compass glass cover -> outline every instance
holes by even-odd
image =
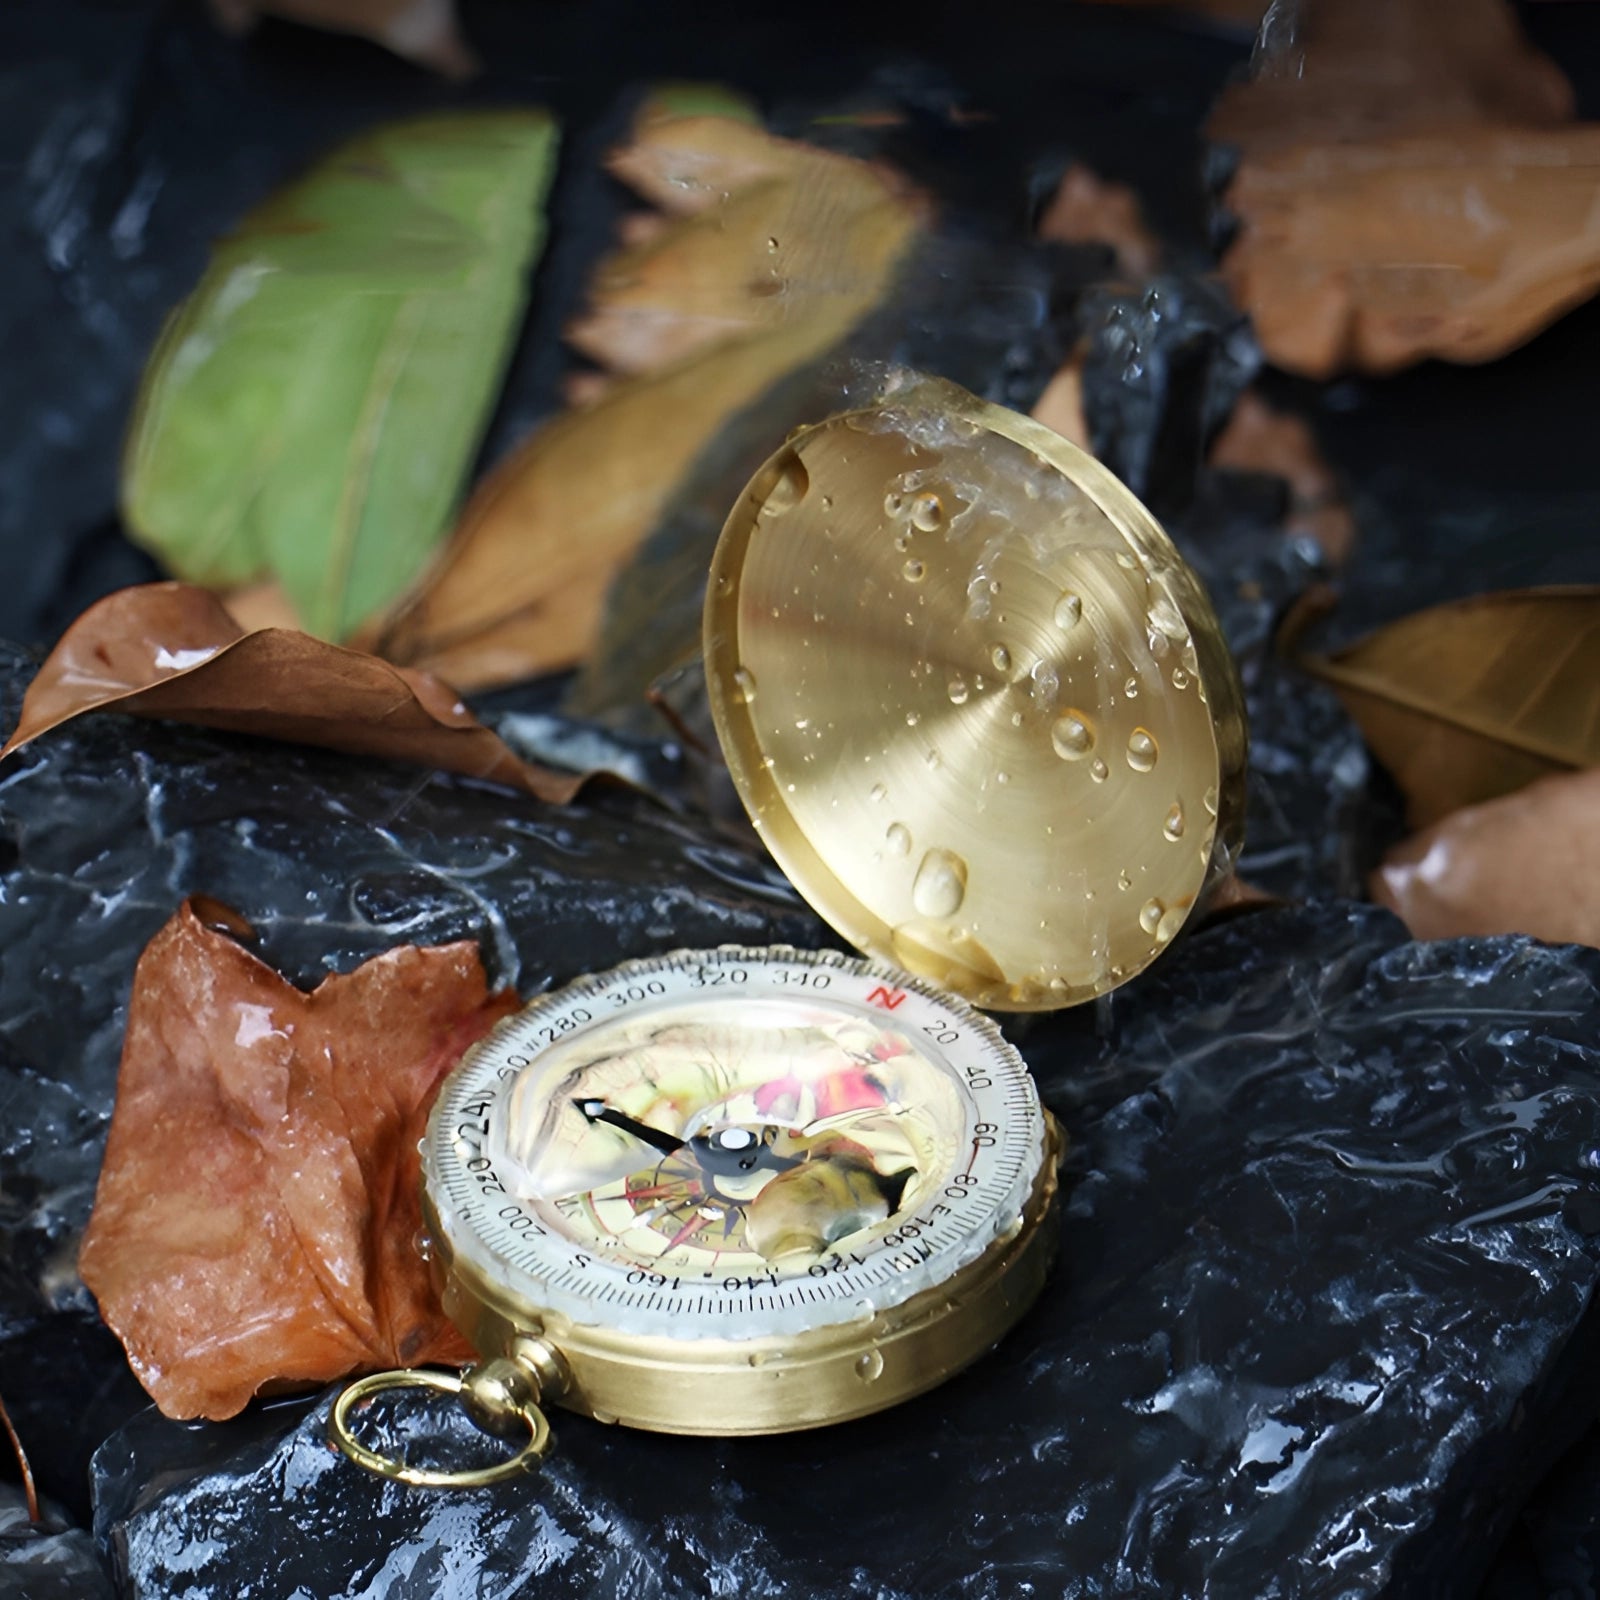
[[[895,1303],[955,1270],[1015,1223],[1041,1163],[1042,1119],[1026,1069],[987,1019],[903,974],[833,954],[718,950],[638,963],[575,986],[515,1017],[470,1056],[443,1093],[426,1146],[429,1182],[449,1244],[518,1296],[585,1321],[600,1320],[685,1335],[735,1332],[772,1319],[810,1327]]]

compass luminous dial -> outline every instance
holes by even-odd
[[[522,1303],[584,1322],[686,1337],[749,1337],[844,1322],[893,1305],[952,1274],[1016,1224],[1044,1157],[1043,1118],[1030,1077],[992,1023],[933,987],[890,968],[836,954],[725,948],[627,964],[538,1001],[477,1047],[444,1087],[425,1140],[425,1176],[446,1244]]]

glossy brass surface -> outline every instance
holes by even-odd
[[[506,1356],[537,1372],[539,1397],[606,1422],[671,1433],[725,1435],[782,1432],[832,1424],[884,1409],[939,1384],[996,1343],[1031,1305],[1044,1283],[1055,1246],[1059,1132],[1047,1113],[1046,1153],[1037,1181],[1020,1216],[976,1259],[940,1285],[886,1312],[865,1311],[859,1322],[746,1340],[649,1337],[571,1321],[515,1302],[439,1244],[446,1236],[426,1194],[423,1215],[435,1242],[432,1268],[446,1314],[485,1357]]]
[[[1209,600],[1154,518],[1108,470],[1050,430],[938,380],[920,380],[878,403],[799,431],[755,475],[729,517],[712,564],[703,641],[716,728],[741,798],[774,857],[803,895],[851,943],[993,1009],[1042,1011],[1087,1000],[1132,977],[1156,957],[1230,868],[1242,836],[1246,737],[1240,685]]]

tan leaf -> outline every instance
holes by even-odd
[[[1406,618],[1331,656],[1302,658],[1302,666],[1332,687],[1361,728],[1368,744],[1405,793],[1412,825],[1424,828],[1451,812],[1510,792],[1548,774],[1600,765],[1600,588],[1575,587],[1490,594],[1437,607]]]
[[[1505,0],[1306,0],[1285,45],[1269,51],[1255,79],[1224,94],[1208,127],[1209,137],[1239,147],[1243,160],[1224,198],[1240,229],[1222,264],[1229,289],[1251,315],[1268,358],[1285,369],[1319,378],[1350,368],[1386,373],[1429,356],[1480,363],[1514,348],[1600,287],[1600,126],[1571,124],[1573,93],[1557,67],[1527,44]]]
[[[1158,268],[1162,252],[1161,244],[1145,224],[1136,194],[1124,185],[1103,180],[1085,166],[1075,163],[1068,168],[1036,224],[1039,239],[1072,244],[1097,243],[1112,247],[1121,270],[1133,278],[1146,278]]]
[[[1576,942],[1600,947],[1600,769],[1543,778],[1518,792],[1459,811],[1392,851],[1370,881],[1373,898],[1399,913],[1416,938],[1431,939],[1480,934],[1523,933],[1553,942]]]
[[[1083,382],[1083,355],[1078,351],[1061,367],[1047,385],[1030,414],[1059,435],[1086,450],[1092,450],[1084,407]]]
[[[865,163],[776,138],[732,117],[648,118],[637,139],[613,162],[617,171],[677,216],[656,238],[623,251],[597,275],[591,311],[573,332],[583,351],[624,380],[585,384],[587,403],[545,423],[473,494],[440,561],[373,644],[388,659],[428,667],[469,690],[571,665],[585,658],[597,635],[610,582],[660,520],[686,471],[732,417],[780,378],[831,349],[886,293],[919,222],[920,204],[891,176]]]
[[[226,934],[212,931],[187,903],[148,945],[136,970],[112,1127],[79,1267],[142,1382],[167,1416],[222,1418],[235,1414],[266,1384],[315,1384],[366,1368],[469,1360],[471,1352],[443,1315],[414,1242],[421,1223],[417,1145],[437,1086],[461,1053],[519,1004],[510,992],[489,993],[475,944],[396,949],[303,994]]]
[[[365,36],[408,59],[453,78],[462,78],[474,72],[479,64],[459,32],[453,0],[210,0],[212,11],[224,26],[237,31],[248,27],[263,13],[331,31]]]
[[[0,759],[77,715],[108,708],[434,767],[524,790],[554,804],[570,801],[586,779],[523,762],[461,703],[454,690],[427,673],[400,669],[374,657],[283,628],[243,629],[212,594],[191,585],[168,582],[116,591],[71,624],[26,691],[18,723],[0,753]]]
[[[1284,479],[1289,486],[1290,504],[1286,530],[1313,538],[1333,566],[1343,565],[1355,541],[1355,523],[1333,470],[1322,456],[1310,426],[1300,417],[1273,409],[1258,393],[1247,390],[1240,398],[1228,422],[1211,447],[1211,465],[1233,471],[1270,474]]]

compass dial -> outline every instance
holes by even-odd
[[[1027,1069],[990,1021],[927,983],[877,963],[780,947],[680,953],[615,969],[537,1001],[471,1052],[440,1094],[424,1144],[425,1179],[444,1244],[517,1301],[585,1323],[678,1337],[756,1337],[852,1321],[888,1308],[953,1274],[1017,1224],[1045,1157],[1044,1119]]]

